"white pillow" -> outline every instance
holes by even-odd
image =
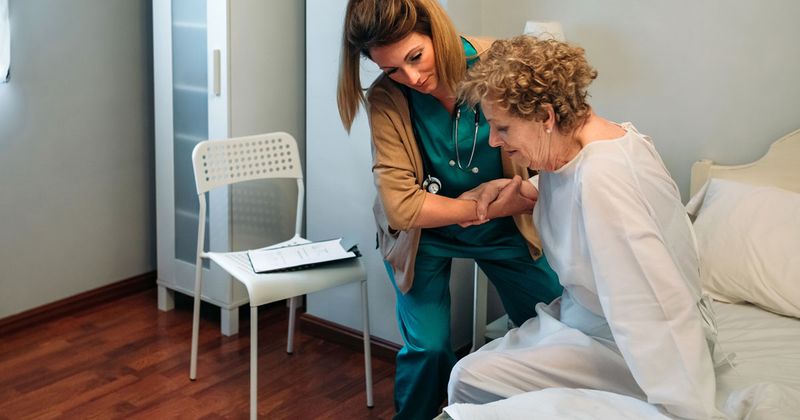
[[[774,187],[757,186],[713,178],[707,187],[694,227],[697,238],[703,276],[703,288],[715,299],[734,303],[746,301],[776,313],[800,318],[800,194]]]

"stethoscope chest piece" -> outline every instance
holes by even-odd
[[[441,190],[442,184],[438,178],[428,175],[423,182],[422,186],[424,190],[428,192],[433,194],[437,194]]]

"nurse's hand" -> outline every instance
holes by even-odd
[[[503,189],[513,180],[502,178],[483,183],[472,189],[463,193],[457,198],[462,199],[472,200],[476,202],[476,220],[471,222],[459,224],[463,227],[483,223],[488,220],[486,217],[489,205],[497,199]]]

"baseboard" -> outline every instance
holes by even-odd
[[[363,351],[363,343],[362,332],[341,325],[306,313],[299,314],[298,321],[299,326],[304,333],[332,342],[339,344],[357,351]],[[400,350],[401,346],[388,340],[372,337],[371,340],[372,345],[371,349],[373,358],[374,357],[394,363],[397,352]]]
[[[85,309],[155,287],[157,275],[156,270],[144,274],[120,281],[95,289],[84,292],[67,298],[13,315],[0,320],[0,336],[2,336],[33,326]]]

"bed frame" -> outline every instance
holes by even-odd
[[[690,190],[692,196],[702,187],[709,178],[718,178],[758,185],[764,185],[775,186],[792,191],[800,192],[800,130],[796,130],[774,142],[764,156],[754,162],[742,165],[717,165],[713,161],[705,159],[695,162],[692,168]]]

